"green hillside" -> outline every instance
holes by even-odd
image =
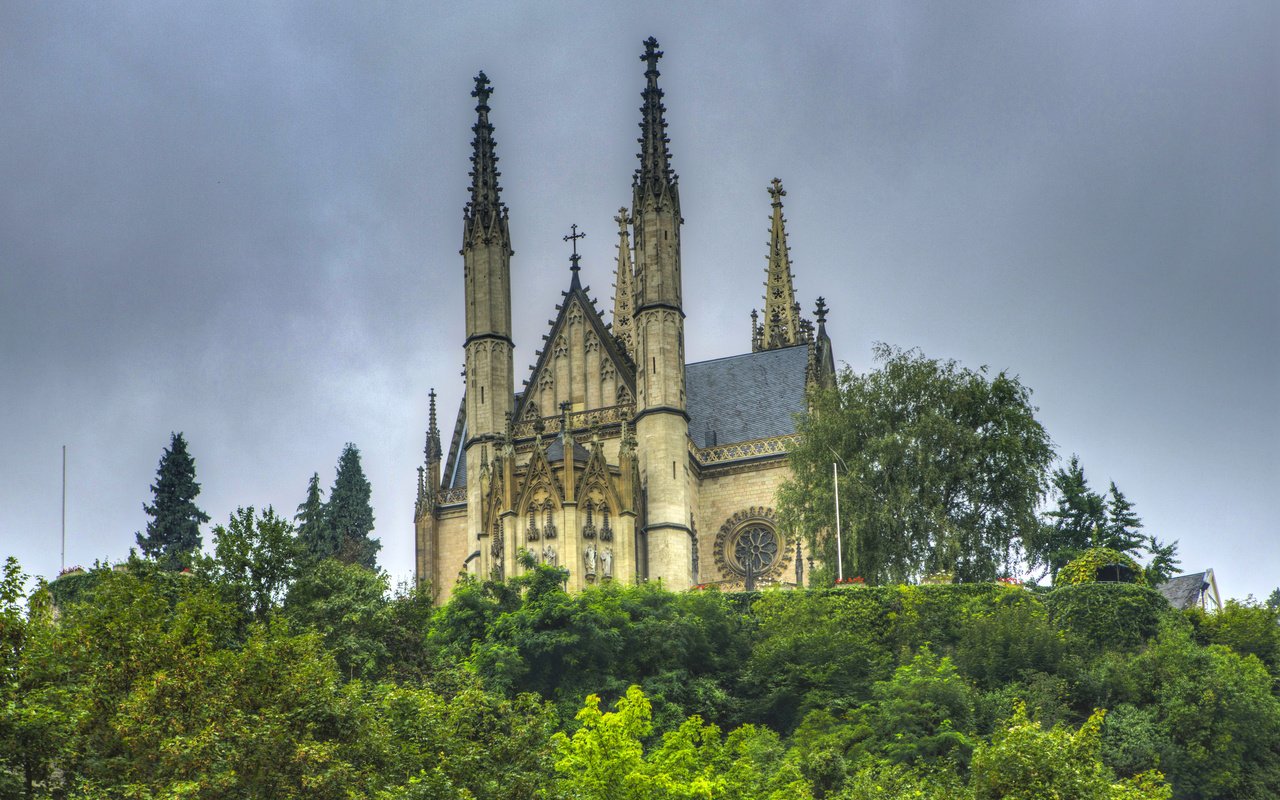
[[[421,593],[388,593],[385,577],[357,566],[324,561],[263,606],[243,582],[211,560],[186,573],[167,572],[138,559],[125,570],[98,569],[23,598],[18,567],[11,559],[6,572],[0,660],[0,797],[149,798],[709,798],[1106,797],[1265,798],[1280,795],[1280,705],[1275,692],[1280,650],[1276,611],[1232,602],[1220,615],[1174,612],[1157,592],[1140,585],[1086,583],[1043,592],[1002,584],[862,587],[748,594],[670,593],[655,585],[606,585],[572,596],[560,590],[561,572],[544,567],[509,583],[461,582],[450,603],[436,610]]]

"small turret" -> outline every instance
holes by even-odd
[[[774,178],[769,188],[772,204],[772,221],[768,260],[766,271],[764,316],[765,326],[762,331],[757,328],[753,315],[753,351],[766,350],[792,346],[803,342],[803,328],[799,313],[799,306],[795,299],[794,280],[791,270],[781,198],[787,195],[779,178]]]
[[[632,221],[625,207],[619,209],[619,214],[613,218],[619,224],[619,237],[615,285],[615,294],[612,318],[612,333],[626,354],[630,356],[634,354],[634,287],[631,248],[628,228]]]

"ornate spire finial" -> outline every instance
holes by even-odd
[[[786,192],[782,185],[781,180],[775,177],[771,182],[769,192],[772,199],[772,203],[774,207],[781,207],[781,197],[786,196]]]
[[[645,49],[645,53],[639,58],[647,64],[646,76],[651,75],[655,78],[658,76],[657,63],[663,55],[663,51],[657,50],[658,42],[654,37],[650,36],[644,43]]]
[[[488,111],[488,99],[492,91],[492,84],[482,70],[475,78],[475,88],[470,95],[478,99],[477,111],[483,108]]]
[[[768,189],[772,202],[772,218],[770,248],[766,273],[764,314],[766,330],[761,349],[769,349],[792,346],[801,342],[801,327],[793,285],[781,198],[786,194],[779,179],[774,178]]]
[[[575,276],[575,280],[580,268],[579,263],[580,257],[576,249],[576,243],[578,239],[585,238],[586,233],[579,233],[576,223],[571,225],[571,234],[563,236],[563,241],[572,241],[571,270]]]
[[[473,126],[473,145],[470,199],[464,211],[464,241],[469,240],[476,231],[489,232],[495,222],[501,224],[505,235],[506,209],[500,199],[499,172],[496,168],[497,160],[493,135],[493,127],[488,118],[489,108],[488,101],[494,88],[484,73],[480,72],[475,79],[475,88],[470,94],[477,99],[477,121]]]
[[[815,317],[820,328],[824,327],[828,311],[828,308],[823,297],[817,297],[815,308]]]
[[[637,194],[645,193],[660,197],[665,190],[674,188],[676,178],[670,166],[669,140],[666,135],[665,107],[662,103],[663,91],[656,85],[659,74],[657,63],[664,53],[657,49],[657,40],[650,36],[644,43],[645,52],[640,59],[646,62],[646,86],[642,94],[643,99],[641,128],[642,134],[638,141],[642,148],[639,156],[641,164],[635,175],[633,186]]]

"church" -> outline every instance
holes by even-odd
[[[796,441],[795,415],[805,411],[808,388],[834,380],[834,361],[822,297],[817,299],[813,321],[803,318],[793,289],[782,204],[785,192],[776,178],[769,187],[772,215],[763,312],[751,311],[750,336],[742,354],[690,364],[685,362],[680,198],[669,145],[658,63],[663,54],[652,37],[645,42],[639,163],[633,177],[630,208],[619,211],[615,289],[609,323],[580,281],[575,237],[569,283],[528,379],[517,390],[513,365],[511,259],[508,210],[500,197],[493,125],[489,117],[492,86],[482,72],[475,80],[476,107],[469,200],[464,208],[461,260],[465,288],[464,395],[445,455],[432,391],[424,467],[420,467],[415,512],[415,575],[442,603],[462,572],[501,579],[519,575],[531,560],[567,569],[569,591],[605,582],[660,581],[672,591],[710,584],[730,589],[803,584],[812,564],[803,537],[782,528],[773,508],[776,487],[789,475],[787,454]]]

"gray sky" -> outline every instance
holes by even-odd
[[[629,202],[642,83],[641,40],[659,38],[674,165],[681,179],[688,356],[695,361],[749,350],[749,310],[760,305],[769,221],[768,180],[782,178],[796,283],[806,311],[825,294],[838,359],[865,370],[875,340],[1020,374],[1063,458],[1077,452],[1095,489],[1114,479],[1155,534],[1179,540],[1185,569],[1215,567],[1224,594],[1264,596],[1280,583],[1275,497],[1280,486],[1280,60],[1280,4],[1141,3],[831,4],[523,4],[0,4],[0,554],[15,553],[28,571],[52,577],[59,565],[61,445],[68,445],[67,564],[122,558],[147,519],[141,510],[170,431],[184,431],[196,460],[203,509],[222,523],[237,505],[273,506],[292,516],[314,471],[328,489],[344,442],[356,442],[372,484],[381,563],[395,579],[411,574],[413,500],[430,386],[439,387],[446,438],[461,394],[461,210],[466,198],[473,74],[484,68],[496,87],[491,106],[513,236],[517,373],[522,378],[569,276],[563,235],[571,222],[585,230],[583,276],[604,309],[610,307],[616,209]]]

